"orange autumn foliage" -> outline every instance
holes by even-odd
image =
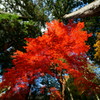
[[[14,56],[13,64],[14,62],[15,67],[7,70],[9,71],[5,73],[3,77],[3,81],[0,85],[0,88],[1,90],[5,88],[10,87],[10,88],[2,98],[4,99],[6,98],[7,99],[16,95],[17,95],[16,98],[18,97],[18,93],[19,94],[23,96],[24,95],[25,97],[25,93],[28,93],[23,91],[29,91],[27,83],[28,84],[32,84],[34,79],[38,77],[40,77],[35,74],[42,73],[47,73],[53,76],[55,76],[55,74],[51,69],[59,71],[61,71],[64,69],[65,69],[67,74],[68,74],[75,78],[74,79],[75,84],[78,86],[80,91],[89,90],[91,87],[92,91],[96,91],[98,90],[98,86],[91,81],[95,76],[96,75],[88,71],[87,66],[87,62],[88,64],[86,53],[89,49],[89,45],[86,45],[85,40],[86,42],[91,35],[92,34],[87,34],[87,32],[82,30],[83,27],[84,29],[84,23],[82,22],[77,23],[73,23],[70,21],[68,25],[64,25],[63,23],[56,20],[53,21],[47,24],[47,31],[41,36],[34,39],[32,38],[26,38],[26,39],[28,42],[26,48],[25,46],[26,52],[24,53],[20,51],[15,52]],[[64,62],[60,59],[63,59],[67,62]],[[57,77],[58,79],[60,78],[58,77]]]
[[[100,61],[100,33],[97,33],[97,39],[95,45],[94,43],[94,47],[96,47],[95,50],[96,52],[94,56],[96,60],[97,58],[97,61]]]

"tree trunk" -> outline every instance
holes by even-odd
[[[92,16],[99,16],[100,14],[100,0],[97,0],[89,4],[84,7],[83,7],[76,11],[69,14],[66,14],[62,17],[65,18],[69,19],[72,18],[82,18]]]
[[[65,96],[65,87],[66,83],[63,79],[62,86],[62,92],[61,90],[62,94],[62,100],[64,100]]]
[[[61,90],[62,100],[66,99],[65,98],[65,94],[66,84],[67,80],[68,82],[69,76],[65,76],[67,75],[63,76],[61,75],[60,81],[58,82],[60,82]]]
[[[69,87],[66,88],[68,89],[70,96],[71,100],[75,100],[74,99]]]
[[[100,100],[99,96],[95,93],[96,100]]]

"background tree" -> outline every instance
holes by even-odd
[[[17,0],[3,0],[2,3],[3,7],[4,6],[3,10],[7,12],[13,13],[17,13],[24,17],[31,18],[34,20],[32,21],[37,21],[39,25],[39,26],[45,24],[45,23],[48,19],[44,12],[44,9],[39,6],[35,0],[19,0],[21,1]]]

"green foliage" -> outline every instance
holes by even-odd
[[[40,33],[40,28],[35,25],[35,23],[31,21],[23,22],[23,21],[18,19],[18,16],[8,15],[1,14],[0,16],[3,16],[1,17],[0,18],[0,24],[1,22],[0,27],[0,47],[3,47],[1,48],[0,49],[1,53],[2,52],[4,51],[11,46],[12,46],[17,50],[18,48],[18,50],[22,49],[21,47],[23,46],[25,42],[24,43],[24,38],[27,37],[35,37],[39,35],[40,35],[41,31]],[[20,45],[17,44],[19,43]]]
[[[47,16],[48,15],[52,21],[52,19],[59,19],[64,21],[65,23],[66,21],[66,19],[63,19],[63,16],[67,13],[71,12],[72,9],[78,6],[78,3],[81,1],[67,0],[41,0],[41,3],[39,2],[40,0],[37,0],[39,6],[40,5],[42,4],[44,8],[44,10]]]
[[[26,21],[20,20],[18,16],[17,15],[5,14],[0,14],[0,64],[4,67],[2,68],[10,67],[12,66],[11,61],[12,58],[10,57],[13,53],[13,52],[17,50],[26,51],[23,48],[23,46],[25,46],[26,41],[23,39],[27,37],[32,37],[34,38],[41,35],[40,28],[36,22],[30,21],[32,20]]]
[[[88,54],[90,57],[92,61],[93,59],[96,63],[100,63],[98,62],[99,60],[98,59],[94,59],[94,56],[96,52],[95,49],[94,45],[96,42],[97,38],[97,34],[96,33],[100,32],[100,16],[95,16],[97,17],[87,17],[81,20],[85,22],[85,30],[87,30],[90,34],[90,32],[93,33],[92,37],[90,37],[87,43],[87,45],[88,43],[91,47],[89,51]]]
[[[23,16],[29,18],[33,18],[33,20],[38,22],[40,26],[41,25],[44,25],[47,20],[48,22],[48,17],[46,16],[44,12],[44,8],[43,7],[38,5],[35,0],[34,1],[32,0],[3,0],[2,3],[2,4],[4,7],[4,9],[3,10],[7,12],[9,11],[10,12],[14,13],[18,13]]]

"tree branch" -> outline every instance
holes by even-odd
[[[97,0],[89,4],[82,8],[81,8],[78,10],[69,14],[66,14],[62,17],[65,18],[69,19],[72,18],[82,18],[92,16],[99,16],[100,14],[100,0]]]
[[[33,18],[34,17],[30,17],[18,15],[17,14],[18,18],[18,19],[22,19],[24,21],[32,20],[35,21],[39,21]],[[6,12],[2,11],[0,11],[0,14],[8,14],[13,15],[13,13]]]

